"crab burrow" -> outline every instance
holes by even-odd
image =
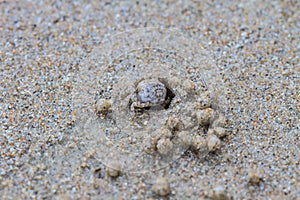
[[[86,137],[87,151],[96,152],[92,155],[109,167],[112,160],[118,160],[121,172],[140,173],[156,170],[166,167],[173,161],[179,158],[188,148],[202,157],[206,156],[209,152],[218,150],[221,146],[221,138],[226,136],[225,125],[225,118],[218,100],[219,93],[215,90],[210,74],[202,73],[206,67],[214,67],[208,53],[175,31],[152,29],[145,29],[126,32],[102,42],[100,48],[95,50],[84,64],[85,67],[78,76],[79,81],[84,77],[83,85],[75,85],[74,94],[74,106],[78,102],[85,107],[79,107],[77,113],[78,128]],[[175,37],[182,42],[178,45],[169,39]],[[111,52],[104,51],[110,47],[115,47]],[[208,85],[203,79],[208,78]],[[97,72],[91,74],[91,70]]]
[[[111,99],[107,100],[100,99],[98,100],[103,106],[97,110],[103,111],[103,115],[107,116],[107,110],[102,108],[108,107],[111,111],[110,119],[113,119],[115,129],[108,134],[118,145],[118,151],[129,150],[138,158],[132,160],[132,164],[139,165],[137,161],[143,157],[150,159],[161,167],[172,161],[180,156],[189,148],[200,156],[206,156],[209,152],[218,150],[222,144],[220,139],[227,134],[224,128],[225,122],[225,118],[215,101],[215,93],[206,84],[201,76],[193,80],[182,72],[178,73],[176,69],[169,68],[168,63],[159,63],[160,51],[155,51],[150,54],[157,59],[156,62],[149,63],[146,65],[128,53],[122,60],[115,65],[131,66],[133,62],[136,67],[132,67],[116,79],[111,94]],[[134,55],[139,54],[141,58],[147,53],[144,51],[137,51]],[[112,103],[107,106],[108,102]]]

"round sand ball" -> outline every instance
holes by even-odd
[[[162,126],[161,128],[156,131],[156,134],[161,138],[165,137],[168,138],[172,137],[172,133],[166,126]]]
[[[153,186],[153,189],[156,194],[160,196],[165,196],[169,195],[171,191],[170,186],[168,179],[163,177],[158,177],[160,178],[157,178],[156,182]]]
[[[183,145],[190,146],[192,145],[193,139],[192,134],[191,136],[190,132],[186,131],[182,131],[178,133],[177,136],[179,138]]]
[[[208,125],[209,125],[214,113],[214,110],[211,108],[207,108],[202,110],[197,111],[196,116],[197,114],[197,119],[199,124],[203,126]]]
[[[253,185],[258,185],[261,180],[261,176],[259,171],[255,168],[254,169],[250,169],[250,172],[249,170],[248,175],[249,183]]]
[[[112,105],[112,101],[111,100],[103,99],[99,99],[96,103],[96,112],[101,114],[105,114],[106,113],[110,110]]]
[[[212,126],[213,128],[216,127],[224,127],[226,123],[226,119],[224,115],[223,114],[219,114],[219,116],[212,122]]]
[[[106,171],[109,176],[112,177],[119,177],[117,176],[121,175],[121,166],[120,162],[116,160],[112,160],[106,167]]]
[[[213,189],[212,199],[215,200],[230,200],[231,198],[229,194],[228,195],[226,191],[222,186],[218,186]]]
[[[219,138],[215,135],[213,134],[209,134],[207,137],[207,144],[209,151],[215,151],[219,149],[220,149],[221,142]]]
[[[167,121],[167,125],[170,130],[175,130],[175,131],[179,130],[181,122],[180,121],[179,117],[175,115],[172,115],[172,117],[171,115]]]
[[[55,200],[62,200],[60,199],[67,200],[72,200],[72,199],[71,195],[63,193],[64,194],[58,194],[52,198]]]
[[[220,138],[225,137],[227,134],[226,130],[222,127],[214,127],[212,128],[211,128],[208,130],[208,134],[213,134]]]
[[[181,119],[184,129],[192,129],[197,126],[198,126],[197,121],[198,120],[194,118],[196,117],[186,115],[184,117],[183,115]]]
[[[194,82],[188,79],[187,79],[183,81],[183,86],[186,90],[187,91],[190,93],[191,92],[195,90],[196,86]]]
[[[148,136],[144,139],[142,143],[143,143],[143,149],[146,153],[151,154],[152,154],[156,152],[156,138],[153,137],[149,135],[150,136]]]
[[[192,148],[197,151],[201,151],[207,148],[207,142],[203,137],[199,135],[195,135],[192,140]]]
[[[208,108],[212,106],[212,100],[211,95],[209,91],[202,91],[198,93],[197,100],[197,108],[199,109],[203,109]]]
[[[170,140],[169,138],[160,138],[162,139],[158,140],[157,144],[157,148],[158,152],[162,154],[166,154],[170,152],[173,148],[173,144]]]

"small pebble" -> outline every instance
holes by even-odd
[[[209,125],[210,122],[214,112],[212,108],[208,108],[201,110],[197,111],[197,119],[199,124],[203,126]]]
[[[168,179],[163,177],[158,177],[160,178],[157,178],[156,182],[153,187],[154,192],[158,195],[161,196],[166,196],[170,194],[171,190],[170,185]]]
[[[106,167],[107,174],[111,177],[119,177],[117,176],[121,175],[121,166],[120,162],[116,160],[112,160]]]
[[[221,142],[219,138],[215,135],[213,134],[209,134],[207,137],[207,144],[209,151],[215,151],[219,149],[220,149]]]
[[[161,138],[157,143],[157,149],[159,153],[164,154],[164,155],[168,153],[173,149],[173,145],[172,140],[171,142],[169,138]]]

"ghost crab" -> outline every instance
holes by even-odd
[[[135,90],[131,95],[129,101],[129,107],[131,111],[136,113],[142,111],[146,109],[153,108],[159,109],[163,108],[167,108],[170,103],[172,99],[172,95],[170,95],[170,90],[162,81],[157,78],[146,78],[148,79],[143,79],[136,84]]]

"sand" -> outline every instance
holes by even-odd
[[[0,93],[0,115],[1,119],[0,142],[0,199],[210,199],[300,199],[299,141],[300,83],[299,16],[300,4],[296,1],[229,1],[207,2],[201,1],[123,2],[74,1],[70,2],[24,1],[19,2],[1,1],[0,6]],[[201,74],[214,95],[214,101],[227,120],[225,125],[227,136],[221,138],[221,146],[217,151],[196,153],[193,149],[185,148],[157,169],[143,165],[133,173],[120,169],[109,170],[106,163],[113,158],[101,146],[101,133],[114,133],[114,129],[100,130],[93,120],[106,120],[91,115],[96,98],[109,97],[114,87],[108,80],[113,81],[116,74],[106,70],[109,62],[113,64],[119,62],[128,63],[143,53],[138,51],[128,52],[131,47],[136,49],[146,43],[154,47],[170,48],[177,52],[172,70],[176,75],[191,78],[198,85],[195,74]],[[143,144],[133,138],[130,142],[139,147]],[[161,55],[172,55],[162,50]],[[172,66],[165,62],[166,69]],[[185,66],[179,69],[176,64]],[[148,27],[155,27],[149,32]],[[133,168],[138,167],[132,162]]]

